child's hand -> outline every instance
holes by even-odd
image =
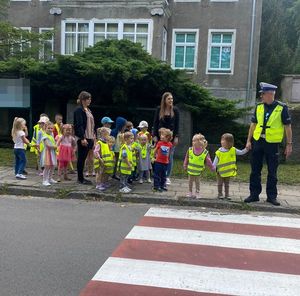
[[[185,171],[187,170],[187,166],[185,164],[183,167]]]

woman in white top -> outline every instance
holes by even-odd
[[[15,175],[17,179],[26,179],[26,175],[25,177],[23,174],[26,164],[26,156],[25,152],[26,146],[24,145],[30,145],[29,141],[26,137],[27,128],[25,119],[16,117],[14,120],[12,129],[11,134],[14,144],[15,164]]]

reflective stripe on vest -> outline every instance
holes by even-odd
[[[125,144],[123,144],[120,149],[118,164],[119,172],[120,170],[121,174],[128,175],[130,175],[132,171],[132,167],[131,169],[123,159],[122,154],[122,150],[124,149],[126,150],[128,162],[132,165],[132,152],[130,147],[129,147]]]
[[[188,151],[188,164],[187,171],[189,175],[200,175],[200,173],[204,170],[205,166],[205,160],[208,153],[208,152],[209,151],[205,150],[199,155],[195,155],[191,146]]]
[[[217,171],[221,177],[231,177],[236,176],[237,167],[236,164],[236,150],[234,146],[227,151],[222,151],[218,150],[216,151],[216,155],[218,158]]]
[[[284,107],[278,104],[272,112],[268,119],[266,123],[265,130],[265,136],[266,142],[271,143],[278,143],[282,142],[284,135],[284,126],[282,122],[281,116],[283,108]],[[258,104],[257,107],[256,112],[257,122],[253,135],[254,140],[259,140],[260,137],[263,130],[264,124],[264,119],[265,115],[264,104]]]

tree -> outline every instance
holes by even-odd
[[[41,34],[13,27],[10,23],[6,22],[0,22],[0,60],[6,60],[12,57],[16,58],[21,59],[28,57],[39,58],[39,52],[45,40],[50,39],[54,32],[46,32]]]
[[[0,62],[0,73],[17,73],[21,76],[31,78],[33,101],[45,102],[55,97],[65,106],[71,98],[74,103],[76,97],[81,90],[87,90],[93,94],[93,106],[106,106],[112,110],[114,107],[118,114],[130,114],[130,119],[140,120],[140,112],[136,108],[154,108],[159,105],[162,93],[169,90],[174,94],[176,101],[180,102],[192,111],[197,131],[210,131],[208,138],[212,142],[219,141],[220,133],[234,129],[239,131],[241,126],[234,121],[242,115],[242,110],[236,108],[236,103],[232,101],[216,99],[206,89],[192,82],[183,71],[174,70],[168,65],[151,57],[147,52],[143,50],[141,45],[125,40],[107,40],[97,43],[94,47],[88,48],[82,53],[78,53],[73,56],[57,56],[55,62],[41,63],[30,58],[17,61],[14,57],[4,62]],[[150,111],[152,117],[148,119],[152,121],[153,115]]]
[[[263,0],[262,22],[261,29],[260,49],[258,73],[258,81],[265,81],[279,85],[282,78],[281,74],[292,73],[300,73],[299,65],[300,57],[300,4],[300,0]]]

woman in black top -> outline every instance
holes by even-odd
[[[75,136],[77,137],[78,155],[77,164],[77,168],[78,182],[82,184],[91,184],[91,181],[84,179],[83,174],[84,167],[85,161],[89,151],[93,148],[94,144],[94,119],[90,109],[88,108],[91,103],[91,94],[83,90],[78,97],[77,104],[79,104],[78,108],[74,112],[74,126]]]
[[[170,129],[173,133],[173,141],[172,139],[173,146],[171,150],[169,163],[167,173],[167,184],[170,184],[170,179],[169,179],[171,172],[173,164],[173,158],[175,146],[178,144],[179,117],[179,112],[177,108],[173,104],[173,95],[169,92],[165,92],[162,96],[160,107],[157,107],[154,118],[153,129],[153,139],[156,143],[159,139],[159,130],[161,127]]]

